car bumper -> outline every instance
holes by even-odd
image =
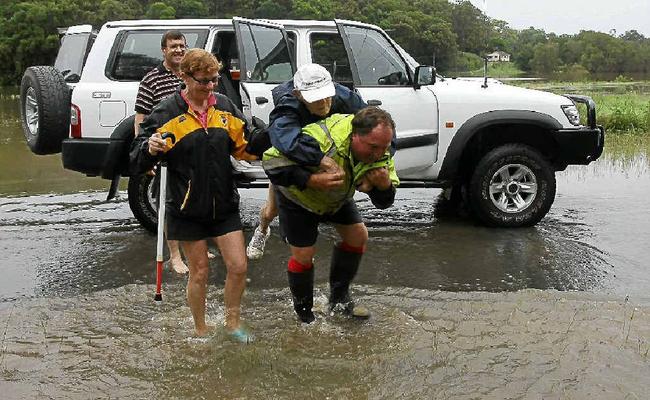
[[[110,143],[110,139],[65,139],[62,144],[62,159],[64,168],[83,173],[89,176],[100,176],[104,167],[106,155]]]
[[[558,158],[561,163],[565,165],[576,164],[585,165],[599,158],[603,151],[605,132],[603,126],[597,126],[593,129],[586,127],[579,129],[565,129],[556,131],[554,135],[560,153]]]
[[[564,167],[570,164],[580,164],[585,165],[599,158],[603,151],[604,145],[605,129],[601,126],[596,124],[596,111],[595,103],[589,96],[573,95],[564,95],[576,103],[580,103],[585,105],[587,110],[587,126],[583,126],[572,129],[561,129],[555,132],[555,138],[560,150],[559,161]]]

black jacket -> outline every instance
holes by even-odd
[[[155,132],[163,133],[170,132],[176,136],[176,144],[163,156],[168,166],[168,195],[167,202],[168,212],[179,217],[200,220],[218,220],[238,210],[239,198],[230,160],[230,154],[237,159],[254,159],[255,157],[245,152],[246,142],[243,135],[247,129],[244,117],[228,98],[216,93],[216,104],[208,109],[207,128],[204,128],[199,120],[182,97],[179,90],[159,104],[141,125],[143,133],[137,137],[132,144],[130,155],[131,166],[139,173],[143,173],[151,169],[162,158],[151,156],[148,151],[148,138]]]

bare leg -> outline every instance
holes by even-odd
[[[350,225],[343,225],[335,224],[335,228],[339,234],[342,240],[349,245],[356,247],[363,247],[367,244],[368,238],[368,232],[366,227],[364,223],[358,223]]]
[[[182,241],[184,251],[189,263],[189,276],[187,286],[187,301],[193,316],[195,327],[196,335],[203,336],[207,334],[213,327],[207,325],[205,321],[205,314],[208,271],[207,244],[204,240],[198,241]]]
[[[275,196],[274,191],[273,185],[270,184],[266,202],[264,206],[260,212],[260,222],[259,227],[262,232],[266,233],[269,226],[273,220],[277,217],[278,213],[278,208]]]
[[[304,265],[310,265],[316,252],[316,246],[302,247],[297,247],[290,245],[290,250],[293,258],[301,264]]]
[[[187,266],[184,262],[182,258],[180,250],[179,241],[173,240],[167,240],[167,244],[169,249],[170,254],[170,258],[169,262],[172,268],[176,273],[183,274],[187,273],[189,270]]]
[[[263,256],[266,243],[270,234],[270,225],[273,220],[278,214],[278,208],[276,203],[274,190],[272,185],[270,184],[266,202],[260,212],[260,224],[254,231],[253,235],[246,250],[246,256],[251,260],[258,260]]]
[[[224,290],[224,300],[226,312],[225,319],[226,330],[233,331],[239,328],[240,324],[240,316],[241,300],[246,284],[247,260],[245,252],[245,244],[243,232],[241,230],[228,233],[219,237],[213,238],[219,249],[227,269],[226,280]]]

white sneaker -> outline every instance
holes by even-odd
[[[270,235],[270,227],[267,228],[266,234],[261,232],[259,225],[255,230],[250,242],[247,247],[246,252],[247,257],[251,260],[255,260],[259,259],[263,256],[266,242]]]

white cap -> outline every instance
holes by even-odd
[[[335,88],[330,74],[323,66],[316,64],[307,64],[300,67],[295,74],[293,80],[294,84],[294,88],[300,92],[305,101],[312,103],[335,95]]]

